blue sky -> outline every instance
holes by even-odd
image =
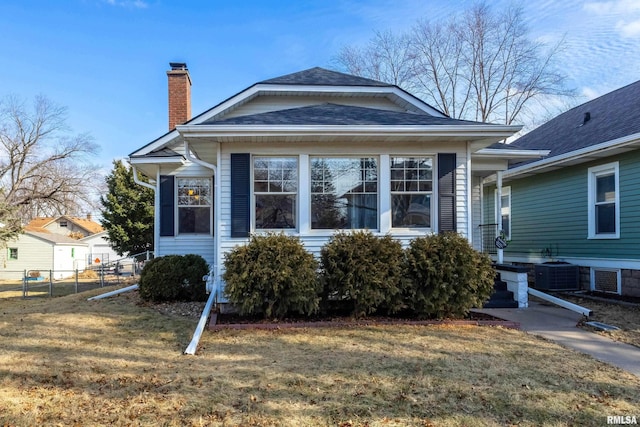
[[[113,158],[121,158],[167,131],[167,71],[169,62],[187,62],[192,78],[192,108],[194,116],[258,81],[316,66],[331,67],[333,58],[344,45],[366,43],[375,30],[407,31],[419,18],[440,19],[457,9],[468,7],[472,2],[463,0],[406,0],[226,1],[208,0],[4,0],[0,5],[0,50],[3,56],[0,71],[0,96],[15,94],[30,100],[39,93],[68,108],[68,123],[76,133],[89,132],[103,149],[98,162],[109,172]],[[584,96],[585,101],[640,79],[640,0],[583,1],[531,0],[523,4],[531,37],[553,44],[565,36],[565,47],[560,61],[570,78],[569,84]],[[509,4],[506,0],[489,1],[494,9]]]

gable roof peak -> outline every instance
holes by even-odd
[[[319,67],[314,67],[305,70],[262,81],[257,84],[276,84],[295,85],[334,86],[365,86],[388,87],[393,85],[379,81],[354,75],[326,69]]]

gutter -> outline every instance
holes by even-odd
[[[560,164],[564,162],[568,161],[588,155],[615,149],[640,142],[640,133],[629,135],[613,140],[594,145],[560,155],[538,161],[525,165],[513,168],[505,172],[505,178],[519,175],[519,174],[531,172]]]
[[[185,137],[194,136],[206,137],[261,136],[285,136],[289,135],[306,136],[314,136],[332,134],[344,136],[378,136],[382,135],[397,136],[421,136],[492,137],[503,140],[521,129],[521,126],[501,125],[411,125],[384,126],[376,125],[354,125],[350,126],[338,125],[209,125],[180,125],[175,128]]]

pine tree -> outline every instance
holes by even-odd
[[[133,169],[128,167],[121,160],[115,160],[113,170],[106,179],[108,193],[100,199],[103,206],[101,224],[107,230],[110,243],[115,251],[121,256],[138,254],[153,249],[154,211],[154,192],[150,189],[135,183],[133,176]],[[144,180],[143,176],[139,176],[140,180]]]

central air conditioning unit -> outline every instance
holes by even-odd
[[[534,269],[535,273],[535,289],[543,291],[560,291],[579,290],[579,266],[561,262],[549,262],[535,265]]]

